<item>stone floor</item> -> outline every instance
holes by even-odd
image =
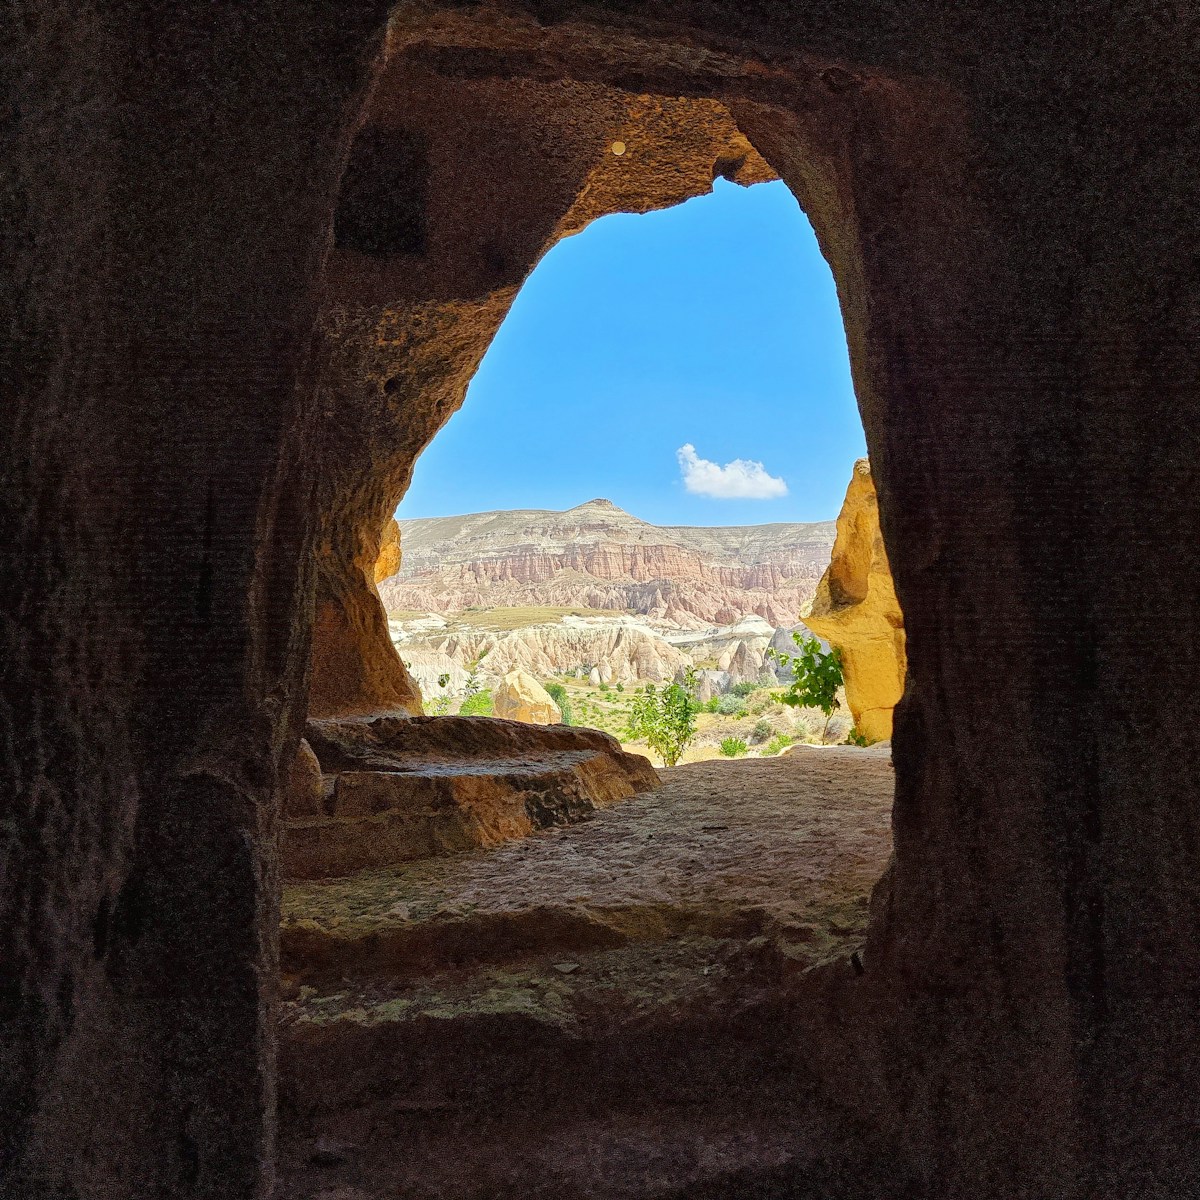
[[[892,774],[887,750],[804,747],[775,759],[705,762],[661,772],[665,787],[598,813],[586,822],[494,848],[285,889],[283,904],[284,1005],[281,1056],[283,1196],[297,1200],[375,1200],[384,1197],[658,1197],[794,1195],[794,1170],[822,1184],[804,1195],[859,1195],[839,1187],[844,1165],[862,1155],[844,1123],[810,1099],[798,1029],[811,967],[848,959],[862,943],[869,891],[889,855]]]

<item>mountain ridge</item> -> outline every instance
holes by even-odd
[[[831,555],[835,522],[786,522],[733,526],[657,526],[633,516],[602,497],[565,510],[519,509],[401,521],[401,571],[378,585],[387,609],[452,613],[475,607],[558,605],[632,612],[674,622],[683,627],[727,623],[753,614],[779,625],[790,624],[812,596]]]

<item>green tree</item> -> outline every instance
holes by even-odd
[[[480,667],[490,651],[485,649],[467,663],[467,669],[468,673],[464,688],[464,695],[468,698],[481,691],[483,686],[480,676]]]
[[[545,685],[545,689],[560,710],[562,724],[569,726],[573,724],[573,713],[566,689],[561,683],[553,682]]]
[[[480,688],[465,698],[460,706],[458,715],[467,716],[492,716],[494,712],[493,696],[491,690],[484,688]]]
[[[630,710],[628,733],[633,738],[644,738],[650,747],[661,756],[664,766],[673,768],[696,733],[696,714],[700,708],[694,694],[696,679],[694,671],[688,671],[683,684],[673,683],[659,691],[651,684],[633,700]]]
[[[824,744],[832,714],[841,706],[836,694],[844,681],[841,653],[835,648],[825,653],[818,638],[796,631],[791,635],[800,652],[794,655],[781,651],[769,651],[779,662],[793,673],[794,679],[787,689],[778,695],[778,699],[791,707],[815,707],[824,713],[826,718],[821,737]]]
[[[492,716],[494,711],[492,693],[484,688],[480,675],[480,667],[490,650],[485,649],[467,664],[468,675],[464,688],[464,698],[458,710],[458,715],[475,716]]]

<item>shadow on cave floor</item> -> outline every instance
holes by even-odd
[[[890,853],[891,767],[887,751],[798,749],[780,758],[699,763],[662,772],[663,788],[598,812],[589,821],[483,850],[284,888],[283,906],[284,993],[281,1068],[283,1195],[296,1200],[372,1200],[376,1197],[586,1197],[851,1196],[864,1194],[856,1167],[862,1148],[814,1098],[794,1029],[812,966],[848,957],[863,941],[869,892]]]

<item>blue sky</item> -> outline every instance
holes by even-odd
[[[804,214],[782,182],[743,188],[718,178],[713,193],[653,214],[608,216],[555,246],[532,273],[479,368],[465,402],[418,461],[412,486],[398,512],[401,519],[513,508],[563,509],[602,496],[651,523],[721,525],[835,518],[855,459],[866,453],[861,423],[854,401],[844,333],[832,278]]]

